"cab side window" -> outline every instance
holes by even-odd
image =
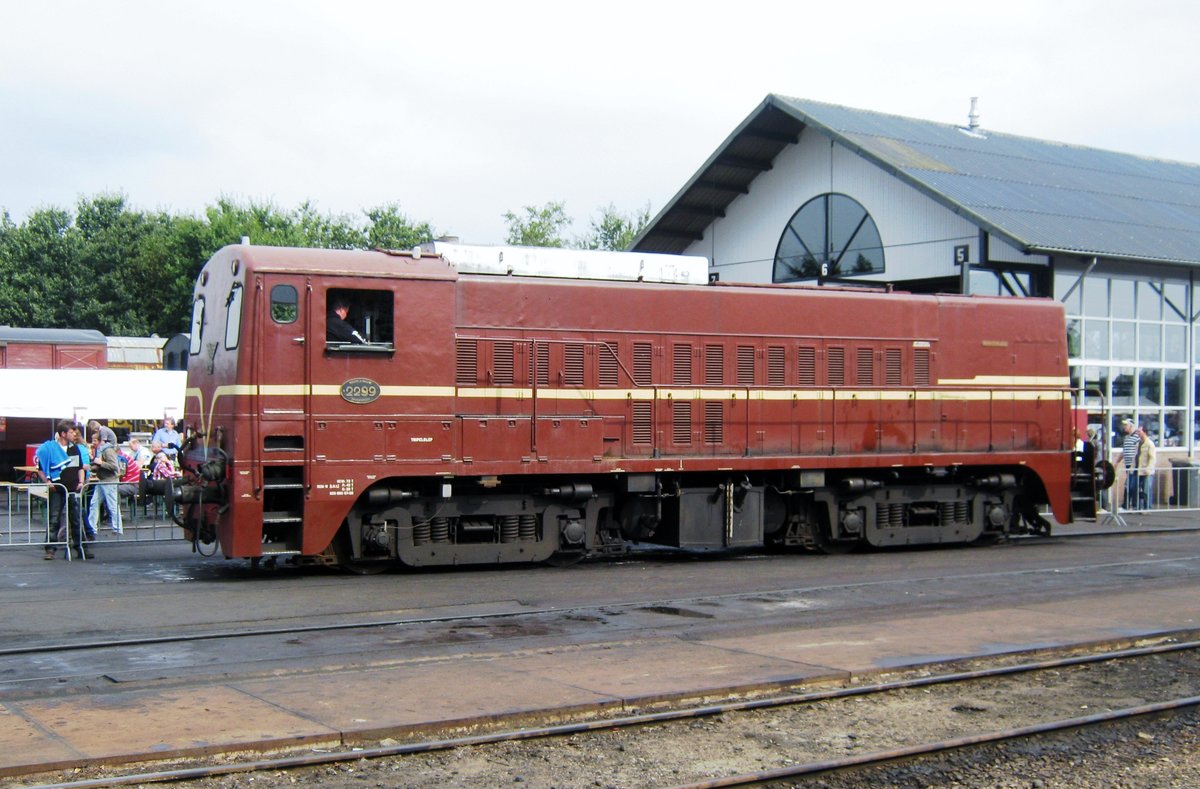
[[[325,313],[326,351],[355,353],[390,352],[394,350],[394,330],[393,293],[389,290],[377,290],[342,288],[331,288],[326,293]]]
[[[286,324],[296,322],[298,315],[298,296],[296,288],[292,285],[280,284],[273,287],[271,291],[271,317],[277,323]]]

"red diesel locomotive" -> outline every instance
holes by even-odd
[[[589,555],[621,553],[637,542],[698,549],[774,545],[838,551],[854,547],[958,542],[1048,528],[1036,510],[1046,503],[1060,522],[1070,522],[1073,437],[1063,309],[1053,300],[912,295],[856,289],[609,281],[464,273],[439,255],[240,246],[223,248],[206,264],[195,287],[186,412],[194,434],[184,454],[188,481],[180,493],[184,524],[232,558],[288,557],[333,563],[364,572],[389,566],[537,561],[570,562]],[[337,305],[365,342],[328,339]]]

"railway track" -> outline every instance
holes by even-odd
[[[1087,716],[1075,717],[917,745],[845,758],[810,762],[781,768],[740,774],[710,780],[678,785],[672,789],[716,789],[720,787],[752,786],[816,775],[838,772],[844,773],[889,765],[906,760],[921,757],[935,757],[965,748],[1125,721],[1200,706],[1200,696],[1191,696],[1157,703],[1140,705]]]
[[[439,762],[457,764],[459,774],[471,774],[466,764],[475,758],[489,765],[539,762],[550,748],[571,753],[621,754],[621,760],[642,761],[645,753],[676,754],[677,765],[659,764],[654,775],[636,772],[623,778],[607,774],[591,776],[598,785],[670,785],[693,788],[746,785],[788,781],[820,773],[868,769],[900,760],[926,757],[997,742],[1095,726],[1200,706],[1200,694],[1178,692],[1200,678],[1200,641],[1165,639],[1155,644],[934,673],[912,673],[895,680],[761,698],[735,698],[723,702],[536,727],[502,728],[474,735],[306,753],[220,764],[189,765],[123,775],[106,774],[54,786],[85,787],[192,781],[198,786],[217,786],[220,776],[253,774],[256,787],[282,786],[305,780],[329,781],[330,773],[302,773],[335,765],[352,765],[358,779],[374,768],[397,785],[443,784],[456,787],[453,776],[439,774]],[[979,699],[1032,694],[1042,708],[1035,715],[1000,714],[1014,724],[1001,727],[975,725],[971,734],[948,737],[932,736],[944,727],[898,737],[884,747],[871,747],[876,741],[864,735],[861,741],[850,732],[854,721],[864,719],[864,704],[876,710],[904,699],[920,713],[937,694],[958,702],[950,709],[960,715],[982,712]],[[772,759],[784,763],[757,769],[738,769],[762,760],[760,747],[736,753],[747,732],[757,732],[780,745],[798,745],[804,736],[789,732],[798,720],[817,717],[816,730],[839,720],[855,753],[838,756],[836,747],[778,748]],[[1144,690],[1122,685],[1130,677],[1141,677],[1145,684],[1162,688],[1163,697],[1075,715],[1054,714],[1065,709],[1094,706],[1085,690],[1091,687],[1125,690],[1132,699]],[[722,742],[735,747],[718,758],[710,747]],[[1160,675],[1184,678],[1168,686],[1153,677]],[[578,785],[578,774],[563,776],[562,785]],[[691,741],[693,749],[680,751],[678,744]]]

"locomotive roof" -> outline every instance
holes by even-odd
[[[420,250],[333,250],[242,245],[227,247],[223,252],[238,257],[253,269],[281,268],[331,274],[350,273],[354,275],[430,279],[453,279],[466,274],[616,281],[666,282],[680,284],[704,284],[707,280],[707,258],[690,256],[528,247],[463,245],[434,242]]]
[[[457,271],[441,258],[433,255],[402,252],[279,247],[251,245],[234,245],[223,248],[222,253],[239,258],[252,270],[306,271],[321,274],[350,274],[356,276],[402,277],[424,279],[457,279]]]
[[[463,274],[456,278],[461,281],[517,287],[539,283],[565,288],[585,288],[627,289],[640,292],[681,293],[692,291],[748,295],[763,294],[767,296],[820,298],[832,300],[847,299],[860,302],[866,299],[887,303],[903,301],[932,303],[954,303],[971,304],[986,302],[1010,306],[1014,309],[1043,309],[1047,304],[1061,308],[1061,303],[1050,297],[1016,297],[980,294],[922,293],[849,284],[821,285],[806,283],[748,283],[729,281],[718,281],[699,285],[656,282],[598,281],[572,278],[554,278],[508,277],[492,275]]]
[[[338,250],[241,245],[225,247],[222,252],[238,257],[252,270],[305,271],[319,275],[442,280],[467,280],[496,283],[531,284],[539,280],[563,286],[626,288],[673,291],[701,288],[714,288],[728,292],[737,290],[781,293],[806,293],[828,298],[849,297],[894,300],[898,298],[926,301],[995,301],[1016,307],[1018,302],[1036,305],[1054,300],[1037,298],[1016,299],[998,296],[943,294],[918,294],[849,285],[823,286],[802,283],[772,284],[724,281],[689,284],[670,282],[589,279],[576,277],[509,276],[493,273],[461,273],[452,263],[437,255],[404,251],[365,250]]]

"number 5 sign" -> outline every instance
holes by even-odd
[[[963,265],[969,262],[969,245],[957,245],[953,247],[954,255],[954,261],[955,265]]]

